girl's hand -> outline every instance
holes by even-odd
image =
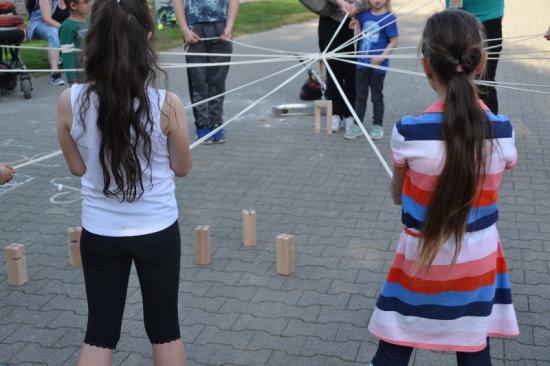
[[[0,184],[4,184],[7,183],[12,180],[13,177],[15,173],[15,169],[10,166],[11,165],[5,164],[0,164]]]
[[[184,35],[184,39],[186,43],[191,44],[195,44],[199,42],[200,41],[200,37],[194,32],[189,28],[187,28],[183,31]]]
[[[381,63],[385,60],[382,58],[371,58],[370,61],[371,64],[377,66],[381,65]]]
[[[355,34],[356,33],[359,33],[360,29],[359,27],[359,23],[357,19],[355,18],[354,18],[350,21],[349,25],[349,29],[353,30]]]
[[[225,28],[223,32],[220,37],[222,41],[228,41],[232,39],[232,30],[229,28]]]
[[[337,2],[343,12],[345,13],[349,13],[349,15],[350,17],[356,14],[357,12],[357,8],[352,4],[351,4],[344,0],[341,0]]]

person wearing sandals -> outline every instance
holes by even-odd
[[[48,58],[51,70],[50,79],[51,84],[55,86],[65,85],[65,83],[59,71],[60,51],[59,53],[60,43],[58,32],[62,22],[68,17],[68,10],[64,0],[39,0],[33,1],[26,3],[29,14],[29,24],[27,28],[27,35],[29,40],[38,39],[42,39],[47,40],[49,49],[48,52]]]

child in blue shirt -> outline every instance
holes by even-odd
[[[359,39],[358,54],[366,56],[357,60],[364,65],[358,65],[356,72],[356,91],[355,110],[361,122],[365,116],[367,99],[370,88],[373,107],[373,125],[369,132],[372,139],[382,139],[384,131],[382,127],[384,111],[384,103],[382,91],[386,72],[383,68],[389,66],[389,60],[386,58],[398,44],[399,36],[395,15],[391,13],[391,0],[365,0],[371,8],[358,14],[356,18],[362,32],[367,32]],[[346,125],[345,139],[353,139],[361,135],[359,127],[353,123]]]

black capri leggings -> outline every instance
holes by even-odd
[[[85,343],[93,346],[114,349],[120,337],[121,326],[126,299],[131,263],[135,263],[142,294],[145,329],[152,344],[166,343],[180,338],[178,315],[178,298],[181,246],[178,222],[177,221],[169,227],[156,233],[130,237],[110,237],[93,234],[83,229],[81,239],[81,252],[88,306],[88,319]]]

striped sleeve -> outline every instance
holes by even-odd
[[[394,166],[403,168],[408,166],[407,159],[405,154],[406,148],[406,143],[405,139],[398,130],[396,123],[393,128],[391,139],[392,161]]]
[[[506,161],[506,169],[509,170],[514,168],[517,164],[517,151],[515,145],[515,131],[512,131],[512,137],[508,139],[507,140],[505,145],[503,149],[504,155],[504,157]]]

